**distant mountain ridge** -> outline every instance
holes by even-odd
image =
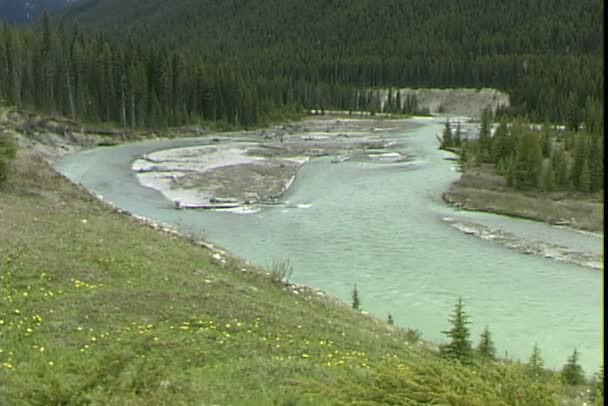
[[[55,11],[66,7],[80,0],[0,0],[0,21],[4,21],[13,24],[27,24],[35,21],[41,16],[44,11]]]

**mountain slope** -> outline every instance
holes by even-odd
[[[236,0],[219,2],[211,0],[90,0],[66,10],[60,17],[66,26],[75,25],[101,31],[116,39],[131,38],[154,46],[189,50],[206,61],[216,63],[229,62],[249,72],[252,77],[281,78],[292,83],[323,84],[368,87],[496,87],[509,92],[516,112],[530,114],[536,119],[563,121],[567,107],[563,103],[572,93],[576,104],[582,108],[589,96],[603,100],[603,77],[600,60],[603,43],[603,3],[592,0],[569,2],[562,0],[512,1],[496,4],[479,0],[444,1],[440,0],[387,0],[380,3],[370,0]]]
[[[371,0],[236,0],[219,2],[211,0],[90,0],[71,8],[63,16],[68,21],[78,21],[82,25],[122,35],[131,34],[173,45],[198,49],[231,51],[252,48],[256,50],[276,47],[281,45],[302,46],[304,51],[319,50],[350,54],[365,52],[382,55],[405,49],[422,53],[453,48],[453,52],[470,52],[474,54],[547,53],[567,53],[596,50],[599,44],[601,19],[599,2],[588,0],[573,3],[560,0],[539,0],[532,5],[525,1],[510,1],[497,5],[477,0],[463,0],[456,2],[413,0],[408,1],[388,0],[378,3]]]
[[[13,24],[27,24],[36,21],[41,14],[45,11],[50,11],[59,10],[68,6],[78,1],[79,0],[0,0],[0,20]]]

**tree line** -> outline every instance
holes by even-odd
[[[597,100],[590,98],[587,102],[584,116],[581,123],[577,120],[569,121],[567,126],[560,127],[547,123],[539,125],[520,118],[514,119],[500,118],[497,126],[493,129],[491,112],[487,110],[483,112],[479,133],[475,139],[464,139],[458,123],[455,132],[448,120],[446,124],[440,142],[440,148],[453,150],[459,153],[461,163],[466,167],[472,167],[488,164],[495,166],[497,174],[505,176],[507,185],[522,190],[536,189],[545,192],[575,192],[592,193],[604,191],[604,136],[603,105]]]
[[[138,0],[108,0],[70,9],[59,19],[72,28],[77,24],[106,32],[113,38],[124,40],[127,36],[169,47],[187,50],[214,64],[231,63],[253,74],[255,79],[277,80],[283,83],[286,98],[293,97],[305,107],[354,109],[361,106],[351,88],[426,87],[495,87],[510,94],[512,107],[508,111],[513,116],[526,115],[531,121],[565,122],[573,108],[582,116],[588,96],[603,100],[603,3],[592,0],[566,2],[562,0],[512,1],[496,4],[475,0],[448,2],[437,0],[386,0],[381,3],[370,0],[237,0],[218,2],[211,0],[155,1],[153,6],[145,7]]]
[[[172,3],[156,2],[174,17],[162,22],[142,9],[136,18],[126,13],[124,24],[99,25],[106,11],[113,9],[107,2],[74,8],[62,19],[45,16],[32,32],[4,26],[0,30],[0,100],[86,121],[113,122],[124,127],[172,126],[201,121],[222,121],[232,125],[251,126],[275,117],[308,109],[379,110],[380,103],[369,89],[409,87],[495,87],[509,92],[512,106],[498,113],[526,117],[532,121],[560,123],[583,121],[590,99],[603,107],[603,55],[602,41],[603,21],[595,4],[555,5],[556,0],[543,0],[542,4],[555,6],[561,12],[534,17],[522,7],[510,4],[494,8],[472,0],[455,5],[444,3],[434,11],[426,1],[413,1],[410,8],[393,0],[379,5],[360,0],[353,2],[254,2],[246,8],[239,0],[231,6],[188,1],[178,7]],[[386,105],[390,109],[417,112],[415,100],[394,100]],[[75,21],[82,20],[108,33],[84,32]],[[260,12],[272,6],[277,10],[268,16]],[[85,13],[104,6],[92,16]]]

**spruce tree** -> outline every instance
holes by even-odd
[[[532,353],[529,359],[527,367],[529,372],[531,376],[537,377],[541,376],[544,372],[544,362],[541,356],[540,350],[537,344],[535,342]]]
[[[563,382],[572,385],[579,385],[585,383],[584,373],[582,368],[579,362],[579,353],[575,348],[572,354],[568,359],[566,363],[562,369],[562,378]]]
[[[493,360],[496,358],[496,351],[494,343],[491,336],[488,326],[486,326],[480,337],[480,341],[477,349],[480,355],[483,357]]]
[[[492,140],[491,135],[491,110],[487,109],[482,110],[480,131],[479,133],[478,140],[480,156],[479,158],[480,162],[485,162],[489,160],[491,151],[490,150]]]
[[[360,304],[361,306],[359,294],[357,287],[357,285],[355,284],[353,289],[352,296],[352,308],[356,310],[360,310]]]
[[[444,149],[449,148],[453,146],[452,132],[449,119],[447,120],[445,124],[444,130],[442,136],[441,142],[440,149]]]
[[[0,189],[8,179],[11,169],[11,164],[16,155],[17,149],[17,144],[15,140],[11,135],[7,134],[2,134],[0,131]]]
[[[466,363],[472,358],[472,344],[470,340],[470,331],[468,327],[470,323],[468,314],[464,311],[464,307],[462,297],[459,297],[458,301],[454,308],[449,320],[452,326],[450,330],[443,331],[441,332],[450,338],[451,342],[440,347],[441,355],[447,358],[457,359]]]
[[[389,312],[388,316],[387,321],[389,325],[393,325],[394,323],[394,321],[392,316]]]
[[[458,120],[456,130],[453,142],[453,145],[456,147],[460,147],[462,143],[462,132],[460,120],[459,122]]]

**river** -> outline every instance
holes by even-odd
[[[131,163],[146,153],[163,149],[208,143],[208,138],[144,142],[85,151],[67,157],[57,165],[62,173],[118,206],[133,213],[173,225],[189,233],[200,235],[235,254],[261,266],[288,259],[294,267],[293,282],[318,288],[349,303],[354,283],[358,286],[363,310],[385,320],[389,312],[397,324],[420,331],[424,339],[440,343],[447,339],[440,332],[449,328],[448,317],[459,296],[463,297],[466,311],[471,317],[474,342],[486,325],[491,329],[499,354],[526,361],[535,343],[539,345],[546,367],[559,369],[576,346],[580,354],[581,364],[588,375],[595,373],[602,362],[602,272],[537,256],[527,255],[458,231],[444,222],[443,217],[461,218],[524,236],[595,253],[602,252],[604,239],[530,221],[483,213],[462,212],[446,206],[439,197],[458,176],[449,153],[437,150],[436,134],[442,132],[443,118],[415,118],[420,126],[412,130],[401,130],[399,121],[382,136],[395,141],[414,160],[390,164],[367,161],[348,161],[336,164],[328,157],[313,159],[302,167],[281,205],[250,214],[215,211],[176,210],[159,192],[140,185],[131,169]]]

